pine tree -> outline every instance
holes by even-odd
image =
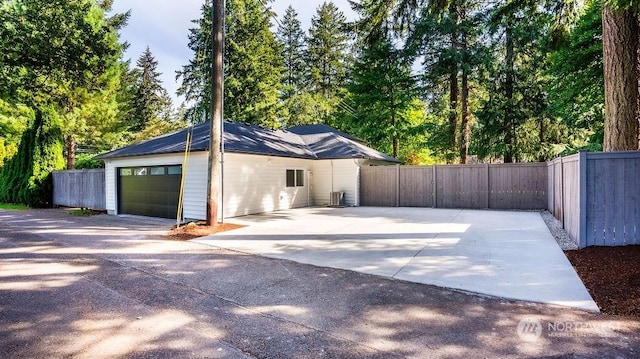
[[[497,7],[492,11],[489,21],[491,34],[494,38],[493,56],[486,70],[489,75],[487,82],[488,98],[482,105],[477,114],[479,125],[477,133],[478,139],[482,144],[477,153],[482,157],[501,158],[505,163],[546,159],[548,148],[543,148],[548,120],[546,116],[547,104],[546,96],[544,92],[546,85],[543,74],[546,55],[546,35],[550,34],[553,16],[536,4],[524,4],[516,2],[509,2]],[[530,136],[537,126],[538,136]]]
[[[134,131],[141,131],[151,122],[162,117],[171,106],[171,101],[167,92],[162,85],[161,74],[157,70],[158,63],[155,59],[148,46],[136,63],[136,68],[133,70],[136,78],[136,88],[133,100],[133,105],[131,129]]]
[[[283,71],[283,61],[280,47],[270,29],[271,11],[264,6],[262,0],[229,0],[227,4],[225,54],[225,104],[224,115],[227,120],[255,124],[271,127],[280,127],[278,97],[281,87],[281,79]],[[202,6],[202,17],[194,22],[197,26],[190,30],[189,47],[194,53],[194,58],[177,73],[177,77],[182,79],[182,84],[178,91],[188,101],[195,104],[186,111],[187,120],[193,123],[201,123],[209,118],[210,105],[211,23],[211,8],[208,3]]]
[[[349,38],[345,30],[346,19],[343,13],[331,2],[324,2],[317,10],[317,14],[312,17],[307,43],[306,61],[310,68],[307,80],[307,86],[313,93],[320,94],[327,99],[333,99],[342,95],[347,75],[348,61]]]
[[[561,119],[563,124],[573,129],[571,137],[576,140],[567,142],[569,152],[584,148],[595,151],[601,151],[604,137],[604,88],[602,36],[602,13],[600,1],[595,0],[587,4],[585,12],[578,20],[575,27],[560,47],[550,55],[550,67],[547,73],[551,79],[547,91],[549,95],[549,111],[552,117]]]
[[[282,54],[284,62],[283,85],[283,99],[287,100],[295,94],[301,93],[303,86],[303,81],[306,65],[304,60],[305,44],[305,36],[296,12],[291,5],[286,10],[284,15],[278,27],[277,38],[282,47]]]
[[[395,157],[399,156],[400,141],[408,138],[414,125],[409,115],[418,97],[418,92],[409,65],[403,62],[398,50],[394,48],[390,40],[383,38],[378,38],[374,43],[366,46],[357,60],[352,73],[352,82],[348,85],[350,110],[344,112],[351,132],[368,141],[375,147],[389,152]]]
[[[76,0],[21,0],[5,2],[0,6],[0,58],[0,85],[2,97],[13,103],[51,104],[59,111],[64,135],[68,169],[73,169],[76,149],[79,141],[85,141],[93,135],[92,130],[104,123],[112,122],[117,104],[108,98],[115,98],[116,87],[112,85],[119,75],[119,60],[124,45],[118,43],[117,30],[126,23],[128,13],[106,17],[112,1]]]

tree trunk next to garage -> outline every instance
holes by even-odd
[[[604,151],[615,151],[638,150],[638,52],[638,19],[634,11],[626,11],[614,10],[607,6],[603,6],[602,11],[603,37],[604,66],[605,105]]]

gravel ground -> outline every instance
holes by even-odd
[[[550,212],[545,210],[541,212],[541,216],[549,229],[554,238],[563,251],[572,250],[576,250],[579,248],[577,246],[571,239],[564,229],[561,222],[556,219]]]

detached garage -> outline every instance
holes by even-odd
[[[226,218],[250,214],[316,205],[330,205],[331,193],[344,192],[344,205],[359,206],[358,189],[360,166],[397,164],[397,160],[368,147],[358,139],[323,125],[314,125],[294,127],[286,131],[265,129],[261,127],[225,122],[224,127],[223,197],[220,213]],[[169,218],[177,218],[180,187],[183,183],[183,209],[180,215],[183,220],[197,220],[206,218],[206,205],[209,133],[209,124],[205,123],[191,128],[165,135],[104,154],[98,157],[105,161],[106,208],[110,214],[130,214]],[[185,150],[187,135],[190,131],[192,140],[188,156],[185,162]]]

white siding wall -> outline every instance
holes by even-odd
[[[224,218],[313,205],[329,205],[329,192],[344,191],[346,205],[353,206],[358,205],[358,185],[359,167],[353,159],[335,160],[310,160],[230,153],[225,153],[224,190]],[[187,167],[184,194],[184,216],[189,219],[202,219],[206,218],[207,164],[208,154],[204,152],[191,153]],[[117,213],[116,169],[120,167],[166,165],[175,165],[182,164],[183,154],[168,154],[156,156],[144,156],[110,160],[106,160],[106,206],[109,213]],[[305,170],[305,187],[286,187],[286,169]]]
[[[313,204],[319,206],[327,206],[330,202],[330,193],[332,190],[332,172],[331,161],[327,160],[317,160],[313,163],[311,188],[312,190]]]
[[[358,195],[359,167],[356,162],[361,160],[345,159],[340,159],[336,160],[314,160],[312,190],[315,205],[329,205],[329,200],[330,192],[345,192],[345,204],[348,206],[355,206],[359,204]]]
[[[309,189],[308,171],[312,170],[313,161],[309,160],[266,156],[226,153],[225,157],[224,188],[225,197],[224,204],[224,216],[228,217],[308,206],[312,197]],[[286,187],[286,169],[304,170],[305,176],[304,187]]]
[[[186,218],[204,218],[206,214],[205,200],[206,196],[207,174],[207,152],[196,152],[191,154],[187,166],[184,193],[184,212]],[[113,214],[117,214],[117,168],[121,167],[140,166],[173,165],[182,165],[184,157],[182,154],[165,154],[167,155],[144,156],[107,160],[105,160],[105,183],[106,205],[107,211]]]

